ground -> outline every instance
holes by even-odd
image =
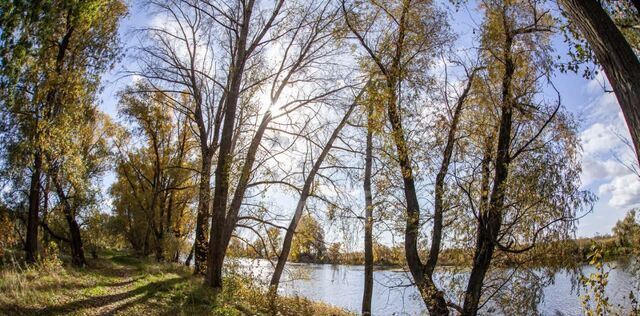
[[[344,310],[298,298],[281,298],[274,308],[269,302],[264,291],[239,277],[225,279],[225,289],[217,295],[203,283],[201,278],[192,276],[191,269],[177,264],[155,263],[148,259],[119,253],[104,254],[100,259],[89,261],[89,268],[77,269],[62,265],[58,260],[46,261],[32,267],[24,268],[10,264],[0,269],[0,315],[275,315],[349,315]]]

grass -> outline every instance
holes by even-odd
[[[271,304],[264,290],[241,276],[233,276],[225,280],[225,287],[217,295],[203,283],[202,278],[193,276],[189,268],[175,264],[153,262],[145,258],[140,258],[120,253],[111,253],[89,262],[89,267],[82,269],[67,267],[55,261],[44,262],[27,268],[5,268],[0,271],[0,315],[231,315],[350,315],[345,310],[297,297],[280,297],[275,305]]]

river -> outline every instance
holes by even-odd
[[[279,292],[286,295],[296,295],[323,302],[355,312],[359,312],[361,307],[363,283],[364,267],[355,265],[308,264],[288,263]],[[374,271],[374,285],[372,307],[373,315],[426,315],[426,309],[415,287],[410,285],[410,275],[400,270],[380,269]],[[524,283],[524,288],[540,286],[541,299],[536,304],[541,315],[582,315],[582,306],[576,283],[577,275],[566,270],[561,270],[552,274],[552,281],[541,285]],[[621,265],[615,265],[607,268],[609,275],[606,293],[612,305],[629,310],[630,302],[627,296],[634,288],[636,277]],[[250,272],[259,282],[266,282],[271,275],[272,267],[267,260],[248,260],[242,259],[239,265],[245,274]],[[488,303],[483,314],[501,314],[498,309],[494,309]],[[583,274],[588,275],[596,270],[590,266],[581,267]],[[439,280],[439,282],[454,282],[455,278],[447,278],[448,281]],[[533,277],[525,280],[535,280],[531,283],[537,282],[535,271]],[[521,294],[516,294],[516,300]]]

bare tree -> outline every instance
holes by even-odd
[[[162,92],[169,101],[169,106],[184,115],[189,122],[190,128],[198,140],[200,157],[198,206],[194,245],[195,267],[194,274],[205,274],[209,227],[211,188],[211,174],[214,155],[219,146],[220,130],[223,114],[222,110],[226,97],[226,78],[219,78],[219,74],[225,71],[219,66],[221,57],[215,54],[218,44],[215,34],[217,29],[211,26],[206,11],[207,6],[203,1],[193,0],[149,0],[148,5],[164,23],[160,25],[152,25],[141,30],[143,35],[137,54],[138,70],[131,71],[136,75],[145,79],[151,89]]]
[[[305,179],[293,216],[286,232],[276,266],[270,282],[270,290],[273,294],[277,293],[278,286],[287,260],[291,249],[291,244],[299,222],[301,218],[306,205],[306,202],[310,195],[315,178],[324,161],[343,127],[345,126],[351,114],[356,107],[358,100],[364,91],[363,88],[348,109],[342,119],[333,131],[323,148],[320,154],[313,164]]]

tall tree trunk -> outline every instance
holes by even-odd
[[[212,258],[208,262],[212,264],[208,270],[209,278],[215,280],[222,280],[222,275],[223,265],[229,243],[238,220],[238,216],[246,190],[248,185],[255,160],[261,142],[268,125],[272,118],[270,110],[264,116],[252,140],[247,152],[237,185],[222,229],[222,240],[218,243],[219,247],[214,248],[210,250],[209,255]]]
[[[466,291],[463,309],[463,315],[477,315],[480,300],[485,276],[489,269],[494,251],[496,246],[496,242],[502,223],[502,210],[504,206],[504,188],[508,175],[508,170],[510,159],[508,155],[511,129],[511,121],[512,113],[511,109],[503,109],[501,123],[498,138],[498,149],[496,159],[496,166],[493,186],[488,208],[479,218],[477,240],[472,269]]]
[[[222,286],[222,266],[227,246],[230,238],[226,235],[228,231],[233,231],[234,227],[227,227],[227,203],[229,195],[229,180],[234,142],[234,133],[238,103],[240,98],[244,72],[247,61],[270,29],[284,4],[284,0],[279,0],[275,5],[271,15],[265,22],[264,26],[254,34],[250,34],[251,22],[255,0],[248,0],[242,7],[241,22],[237,31],[235,41],[235,47],[229,72],[229,89],[225,96],[225,102],[223,126],[220,136],[219,156],[215,172],[215,186],[213,198],[212,223],[211,227],[207,263],[208,265],[206,283],[219,290]]]
[[[368,111],[366,144],[365,157],[365,165],[363,186],[365,199],[365,221],[364,252],[364,264],[365,264],[363,297],[362,304],[362,315],[366,316],[371,315],[371,311],[373,284],[373,239],[372,235],[373,227],[373,201],[371,188],[372,168],[373,157],[372,154],[373,149],[372,138],[372,122],[370,121],[373,113],[373,107],[370,106]]]
[[[211,226],[207,262],[207,283],[214,288],[222,288],[222,277],[213,271],[217,270],[214,266],[220,257],[219,253],[223,251],[224,227],[226,216],[229,191],[229,180],[231,165],[233,160],[231,156],[233,141],[232,141],[235,125],[236,110],[239,96],[240,81],[242,76],[238,74],[236,79],[231,86],[233,90],[229,95],[221,137],[219,156],[215,172],[215,185],[213,199],[213,205]],[[235,68],[241,71],[242,69]]]
[[[194,274],[199,274],[204,275],[206,272],[206,266],[208,246],[209,222],[209,210],[211,194],[210,183],[212,163],[211,162],[211,157],[208,157],[208,151],[204,151],[202,155],[202,164],[200,177],[199,190],[198,209],[196,221],[196,227],[195,238],[192,252],[195,258],[194,269]]]
[[[364,91],[363,88],[354,102],[350,106],[347,112],[333,132],[306,178],[304,185],[300,193],[300,197],[296,207],[294,215],[287,229],[283,242],[282,249],[280,254],[273,274],[270,283],[270,291],[274,298],[277,293],[278,286],[288,257],[291,250],[291,246],[295,232],[301,218],[308,198],[311,193],[312,185],[317,174],[322,164],[332,147],[333,143],[338,136],[340,132],[347,122],[349,117],[356,106],[358,100]]]
[[[30,263],[34,263],[37,257],[38,239],[38,227],[39,221],[38,217],[40,200],[40,178],[42,166],[42,157],[40,152],[36,151],[34,159],[34,164],[32,172],[29,194],[28,220],[27,225],[27,232],[25,248],[26,254],[26,261]]]
[[[222,288],[222,276],[214,272],[216,263],[224,255],[219,255],[224,249],[224,235],[229,189],[229,179],[232,160],[232,152],[236,113],[240,96],[240,92],[246,60],[248,56],[247,47],[251,17],[253,12],[254,1],[250,0],[243,8],[242,19],[234,53],[233,60],[229,73],[230,79],[229,91],[226,99],[224,119],[221,135],[218,159],[215,172],[215,183],[209,246],[207,262],[208,266],[206,280],[209,285],[218,289]]]
[[[640,161],[640,62],[623,35],[597,0],[557,0],[568,14],[571,21],[577,26],[595,54],[598,62],[603,68],[612,86],[622,110],[636,151],[636,156]],[[637,6],[637,1],[633,2]]]
[[[502,223],[502,218],[505,196],[505,190],[504,186],[507,180],[511,160],[510,153],[512,122],[514,103],[512,92],[512,84],[515,68],[512,54],[513,38],[506,21],[507,19],[503,18],[505,37],[502,60],[505,68],[502,80],[501,115],[498,130],[498,141],[496,155],[494,180],[488,207],[485,212],[479,214],[477,239],[472,268],[464,298],[463,315],[470,316],[477,316],[485,276],[490,267],[498,236]]]
[[[435,284],[430,278],[425,275],[426,270],[420,259],[418,252],[418,240],[420,224],[419,221],[420,213],[412,167],[410,160],[398,109],[395,93],[388,105],[388,113],[393,131],[393,136],[396,147],[403,180],[405,197],[407,206],[405,237],[405,255],[410,272],[419,291],[431,315],[448,315],[449,313],[446,301],[444,297],[444,293],[436,288]]]

